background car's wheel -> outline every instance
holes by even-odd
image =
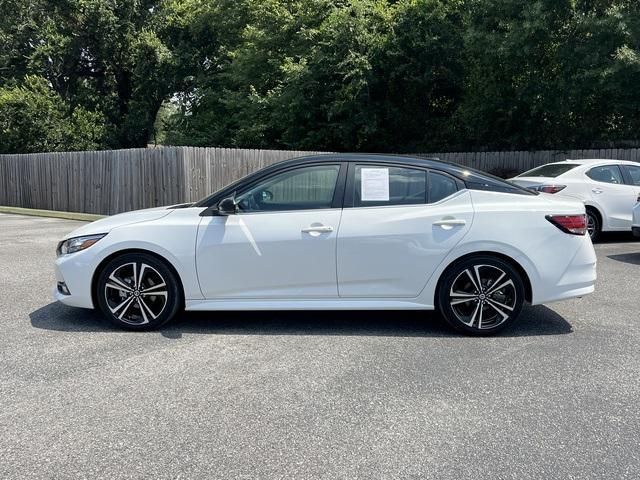
[[[178,278],[166,264],[152,255],[141,253],[130,253],[118,257],[109,262],[100,272],[96,288],[96,297],[101,311],[111,322],[120,327],[132,330],[151,330],[159,327],[173,318],[182,305],[182,292]]]
[[[592,242],[595,242],[599,237],[601,233],[601,223],[599,215],[591,208],[587,208],[586,212],[587,216],[587,230]]]
[[[525,292],[521,276],[508,262],[492,256],[474,256],[456,263],[446,270],[441,280],[438,291],[438,307],[445,320],[454,328],[465,333],[475,335],[490,335],[503,329],[517,318],[522,308]]]

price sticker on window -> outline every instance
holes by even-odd
[[[363,202],[368,201],[389,201],[389,168],[361,168],[361,199]]]

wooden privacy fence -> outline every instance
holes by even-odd
[[[0,205],[100,214],[113,214],[131,210],[198,200],[221,187],[253,171],[279,161],[314,152],[254,150],[180,147],[161,148],[12,155],[0,155]]]
[[[225,185],[251,172],[281,160],[319,152],[177,147],[162,148],[13,155],[0,155],[0,205],[88,213],[113,214],[131,210],[198,200]],[[640,149],[609,149],[563,151],[444,153],[420,154],[424,157],[434,157],[491,172],[521,172],[539,165],[569,158],[608,158],[640,161]]]

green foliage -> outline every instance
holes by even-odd
[[[535,0],[522,5],[512,0],[497,0],[490,2],[476,0],[470,12],[466,36],[466,49],[469,53],[466,74],[469,82],[459,114],[466,129],[464,136],[470,146],[489,146],[495,148],[524,148],[588,146],[595,142],[620,141],[638,138],[640,85],[637,81],[638,67],[638,22],[640,18],[637,1],[599,2],[567,0]]]
[[[640,117],[640,2],[625,0],[79,0],[0,0],[0,85],[3,97],[3,133],[12,141],[1,148],[6,151],[95,147],[100,148],[144,146],[151,141],[178,144],[238,147],[410,152],[456,149],[522,149],[576,147],[637,141]],[[31,120],[12,105],[21,102],[42,107]],[[76,125],[61,138],[56,125]]]
[[[49,151],[90,150],[100,148],[104,143],[106,135],[105,119],[98,113],[88,111],[81,107],[71,109],[58,94],[53,91],[46,80],[40,77],[27,76],[21,86],[0,89],[0,153],[27,153]]]
[[[56,2],[1,0],[0,10],[11,12],[10,19],[0,23],[0,38],[9,40],[0,49],[0,85],[21,84],[27,74],[37,75],[47,80],[55,92],[73,107],[79,106],[107,119],[111,134],[100,147],[122,147],[145,146],[153,134],[153,126],[158,110],[165,99],[174,92],[174,73],[176,67],[172,53],[156,35],[158,12],[161,1],[147,0],[64,0]]]

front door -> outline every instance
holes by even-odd
[[[456,179],[445,174],[421,169],[379,165],[356,165],[350,174],[353,178],[348,184],[345,202],[351,200],[352,208],[344,208],[338,239],[338,284],[340,297],[376,297],[393,298],[418,296],[429,278],[446,256],[463,237],[471,226],[473,211],[468,190],[459,191],[460,185]]]
[[[337,297],[336,264],[336,239],[341,217],[341,208],[333,205],[341,166],[336,163],[300,167],[270,176],[236,195],[238,211],[237,215],[204,217],[199,226],[196,249],[197,272],[203,295],[208,299],[225,298],[302,298]]]

